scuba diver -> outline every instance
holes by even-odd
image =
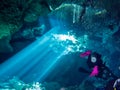
[[[114,90],[120,90],[120,78],[115,81],[113,86]]]
[[[96,65],[98,68],[98,75],[97,73],[96,77],[101,78],[105,80],[110,79],[108,78],[112,78],[117,79],[118,77],[114,75],[111,71],[105,64],[105,62],[104,64],[102,58],[101,60],[101,55],[99,53],[95,52],[91,53],[88,57],[87,64],[90,69],[94,68]]]
[[[117,79],[118,79],[118,77],[114,75],[111,71],[106,65],[107,64],[102,62],[104,61],[101,59],[101,54],[100,54],[96,52],[87,51],[83,53],[79,56],[81,57],[85,57],[88,56],[87,60],[86,64],[87,63],[89,69],[93,71],[89,71],[81,67],[79,69],[80,72],[88,73],[90,76],[95,76],[96,78],[100,78],[104,80],[108,81],[108,84],[110,85],[105,85],[107,86],[103,89],[96,89],[99,90],[113,90],[113,85],[115,83],[112,83]],[[120,90],[120,89],[114,89],[115,90]],[[112,82],[110,81],[114,81]]]
[[[91,75],[99,78],[106,80],[110,78],[117,79],[118,77],[114,75],[111,71],[105,64],[105,62],[104,64],[102,58],[101,60],[101,55],[100,54],[96,52],[90,53],[90,51],[88,51],[86,52],[81,54],[80,56],[83,57],[88,56],[87,63],[89,69],[93,69],[94,70],[91,72],[84,69],[85,68],[80,67],[79,70],[81,72],[89,73]],[[92,74],[92,72],[93,72],[93,75]],[[94,74],[95,72],[95,76]]]

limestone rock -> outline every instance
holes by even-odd
[[[69,22],[70,23],[75,23],[79,22],[81,14],[83,10],[83,7],[79,6],[81,5],[73,4],[63,4],[61,5],[54,10],[50,15],[56,17],[60,22],[60,20]]]
[[[9,42],[11,38],[10,30],[9,29],[7,25],[0,25],[0,52],[5,52],[3,53],[8,52],[12,52],[13,50],[10,44],[9,43]]]

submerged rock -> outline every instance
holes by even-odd
[[[50,15],[55,17],[59,20],[68,21],[66,22],[73,23],[78,23],[80,21],[80,17],[82,13],[83,9],[83,7],[79,5],[75,4],[63,4],[61,5],[54,10]]]
[[[80,84],[79,89],[80,90],[95,90],[96,89],[90,80],[85,80]]]
[[[55,82],[48,82],[43,84],[46,89],[47,90],[59,90],[61,86],[60,85],[59,83]]]
[[[13,77],[13,78],[9,80],[6,82],[4,82],[0,83],[0,90],[46,90],[45,87],[42,86],[44,85],[38,82],[34,82],[30,83],[27,84],[22,81],[18,78],[17,77]]]
[[[8,52],[12,52],[13,50],[9,42],[11,39],[10,27],[7,27],[9,26],[5,24],[1,24],[0,27],[0,52],[5,52],[3,53]]]
[[[48,6],[47,1],[38,0],[40,1],[37,0],[36,1],[32,1],[32,3],[30,5],[29,9],[26,11],[24,19],[25,22],[32,22],[36,21],[39,17],[39,16],[48,14],[49,12],[50,14],[49,4]]]

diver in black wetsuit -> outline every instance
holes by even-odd
[[[95,52],[94,52],[92,53],[88,56],[87,63],[87,64],[89,68],[90,69],[95,68],[93,67],[98,66],[98,71],[99,71],[98,75],[97,75],[94,77],[100,78],[104,80],[108,80],[108,82],[105,88],[98,88],[95,90],[113,90],[113,89],[113,85],[115,80],[119,78],[113,74],[110,70],[105,64],[105,62],[104,64],[101,58],[101,55],[99,53]],[[79,70],[81,72],[89,73],[90,75],[90,71],[86,70],[85,69],[80,67]],[[120,90],[118,89],[114,89],[115,90]]]
[[[99,72],[97,76],[95,77],[101,78],[105,80],[107,80],[111,78],[116,79],[119,77],[115,76],[105,64],[105,62],[104,64],[102,58],[101,60],[101,55],[96,52],[94,52],[88,56],[87,64],[89,68],[92,68],[97,65],[98,67]]]
[[[95,52],[94,52],[88,56],[87,64],[90,69],[94,67],[94,66],[98,66],[98,70],[99,72],[97,76],[95,77],[101,78],[105,80],[109,79],[110,78],[117,79],[118,77],[113,74],[110,70],[105,64],[105,62],[104,64],[101,58],[101,55]]]
[[[104,64],[101,58],[101,55],[96,52],[94,52],[92,53],[88,56],[87,62],[87,66],[88,64],[89,69],[93,69],[96,65],[98,67],[98,71],[99,71],[98,75],[97,75],[94,77],[100,78],[105,80],[112,79],[117,79],[118,77],[114,75],[111,71],[105,64],[105,62]],[[81,72],[89,73],[90,75],[91,72],[87,70],[83,69],[85,68],[80,67],[79,70]]]

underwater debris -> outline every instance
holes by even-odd
[[[34,82],[27,84],[22,81],[18,78],[17,77],[13,77],[13,78],[9,80],[6,82],[4,82],[0,83],[0,90],[46,90],[45,87],[44,88],[42,84],[38,82]]]
[[[65,87],[60,84],[61,83],[55,82],[50,81],[52,82],[45,82],[41,83],[37,82],[27,83],[27,84],[22,81],[18,78],[16,77],[11,78],[13,79],[8,80],[8,82],[4,82],[0,83],[0,90],[93,90],[93,88],[95,88],[91,83],[90,85],[90,81],[86,80],[88,81],[85,80],[82,84],[70,86],[67,86]],[[87,84],[87,88],[86,86]]]

